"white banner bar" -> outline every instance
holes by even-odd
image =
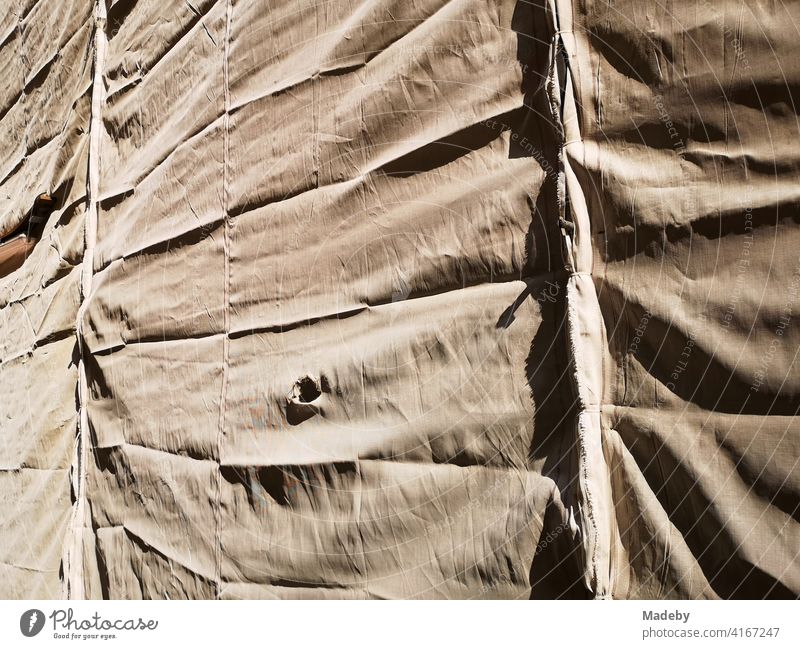
[[[144,648],[168,646],[228,647],[235,642],[258,643],[254,646],[290,648],[321,647],[328,649],[413,649],[425,647],[469,649],[474,648],[557,646],[562,647],[612,646],[618,648],[639,646],[800,647],[800,604],[795,601],[702,602],[474,602],[443,602],[421,601],[391,602],[314,601],[178,602],[28,602],[0,601],[0,645],[4,647],[31,647],[89,645]]]

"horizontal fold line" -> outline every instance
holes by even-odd
[[[156,64],[151,68],[146,71],[145,75],[137,79],[135,83],[127,83],[115,90],[106,97],[106,105],[113,108],[116,101],[121,101],[128,98],[123,96],[127,90],[140,85],[154,72],[167,64],[163,62],[169,58],[173,51],[179,48],[183,42],[193,36],[195,31],[199,31],[198,25],[201,25],[203,20],[220,4],[220,0],[216,0],[208,9],[205,14],[199,14],[194,11],[192,13],[193,18],[184,28],[183,34],[176,40],[162,53],[157,58]],[[186,3],[193,9],[195,8],[189,3]],[[108,41],[113,44],[113,38]],[[104,73],[103,78],[108,80]],[[219,46],[215,49],[219,50]]]
[[[297,187],[284,193],[280,196],[273,196],[260,200],[242,204],[229,211],[230,217],[238,217],[253,211],[296,198],[307,193],[330,188],[343,186],[360,182],[379,173],[382,169],[430,145],[454,136],[464,130],[479,125],[482,121],[497,119],[523,108],[523,106],[516,106],[511,109],[492,114],[483,119],[454,127],[446,132],[425,139],[417,138],[405,138],[403,142],[414,143],[413,148],[396,153],[384,160],[373,160],[367,164],[365,169],[353,177],[333,182],[305,187]],[[366,146],[362,150],[373,149],[376,145]],[[432,173],[433,170],[420,173]],[[389,172],[384,174],[390,176]]]
[[[502,285],[519,281],[527,284],[545,280],[549,277],[560,277],[560,272],[550,272],[539,275],[518,277],[509,275],[498,281],[477,282],[458,288],[453,288],[421,294],[402,300],[393,302],[389,299],[368,305],[357,305],[352,308],[339,312],[323,314],[305,320],[293,321],[289,323],[239,329],[233,329],[228,333],[231,339],[264,333],[282,333],[307,326],[311,326],[322,321],[350,318],[369,310],[400,305],[418,299],[423,299],[460,291],[481,286]],[[214,331],[180,337],[168,335],[161,337],[144,337],[103,346],[89,350],[91,354],[99,356],[112,354],[130,345],[149,344],[155,344],[169,342],[188,342],[201,339],[212,338],[225,335],[224,331]]]

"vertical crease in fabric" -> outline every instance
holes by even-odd
[[[572,379],[578,410],[575,425],[575,443],[577,447],[577,519],[580,525],[585,566],[584,584],[596,599],[605,599],[611,596],[612,495],[609,469],[604,454],[601,410],[605,385],[604,360],[607,354],[607,345],[600,306],[593,278],[593,256],[590,218],[581,186],[570,164],[573,153],[582,151],[583,142],[577,122],[578,88],[573,63],[576,51],[573,24],[573,0],[551,0],[554,33],[551,48],[549,98],[559,140],[558,165],[558,217],[562,235],[565,266],[568,273],[566,296],[567,333]]]
[[[230,324],[230,250],[231,228],[229,210],[229,153],[230,139],[229,135],[231,106],[229,76],[229,54],[233,7],[232,0],[226,0],[226,22],[223,55],[224,114],[223,131],[223,163],[222,186],[222,202],[224,225],[224,289],[223,322],[224,331],[223,342],[222,375],[217,444],[217,460],[218,464],[216,488],[215,531],[215,597],[219,600],[221,593],[221,566],[222,558],[221,535],[222,528],[221,513],[221,497],[222,477],[221,473],[222,451],[226,421],[226,403],[229,368]]]
[[[87,353],[83,331],[83,325],[88,302],[91,295],[94,269],[94,252],[96,244],[100,187],[100,167],[102,120],[102,110],[105,99],[105,86],[103,77],[108,41],[105,27],[107,14],[105,0],[96,0],[93,11],[94,33],[93,43],[94,53],[89,140],[87,186],[87,210],[84,227],[84,252],[82,260],[80,284],[80,301],[76,322],[76,335],[78,350],[78,388],[77,392],[78,424],[76,443],[76,456],[72,464],[74,485],[75,501],[65,542],[64,563],[64,596],[68,599],[85,599],[84,541],[86,531],[90,522],[87,518],[86,491],[89,433],[87,404],[88,398],[88,381],[86,369]]]

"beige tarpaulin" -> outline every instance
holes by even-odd
[[[311,598],[794,597],[800,593],[800,430],[800,368],[797,109],[798,8],[775,3],[524,0],[168,0],[12,0],[0,12],[0,233],[15,232],[40,192],[53,194],[58,206],[23,265],[0,281],[0,596],[15,598]]]

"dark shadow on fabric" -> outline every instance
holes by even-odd
[[[709,411],[741,415],[769,415],[796,416],[798,409],[797,396],[787,389],[781,394],[770,393],[764,389],[757,392],[752,390],[751,379],[743,369],[730,368],[721,363],[716,355],[700,346],[696,339],[688,348],[689,334],[651,313],[644,332],[634,352],[635,358],[649,374],[681,399]],[[645,307],[619,295],[618,287],[605,283],[603,288],[607,303],[613,300],[625,303],[624,309],[609,321],[619,323],[619,318],[625,318],[627,326],[616,326],[609,345],[624,354],[631,342],[620,338],[630,334],[644,317]],[[635,395],[652,389],[643,382],[639,385],[629,384],[625,391]],[[630,398],[626,397],[623,405],[633,405]],[[681,356],[685,348],[689,350],[686,356]]]
[[[545,0],[520,0],[516,5],[511,26],[517,34],[517,55],[523,74],[524,111],[518,125],[512,129],[508,158],[533,158],[544,172],[544,180],[535,198],[528,198],[531,220],[526,239],[526,259],[524,267],[526,287],[498,318],[497,327],[506,328],[514,322],[515,314],[527,298],[538,300],[541,322],[532,340],[525,368],[534,410],[533,429],[529,451],[529,466],[536,464],[543,475],[553,480],[558,488],[562,502],[569,506],[574,492],[574,399],[570,378],[566,328],[565,275],[557,196],[559,132],[553,121],[545,83],[548,75],[549,53],[553,36]],[[583,585],[582,550],[566,530],[565,510],[551,504],[546,511],[541,538],[552,540],[539,545],[530,569],[531,599],[583,599],[589,595]],[[548,281],[557,286],[556,294],[542,292]]]
[[[380,170],[390,176],[407,177],[437,169],[486,146],[501,136],[503,132],[512,128],[518,123],[521,117],[521,111],[517,109],[491,120],[476,123],[449,136],[423,146],[382,166]]]
[[[654,33],[637,32],[635,36],[626,36],[614,29],[614,20],[596,24],[587,33],[592,51],[597,52],[619,73],[639,83],[657,87],[662,83],[662,68],[671,69],[674,64],[674,56],[669,42],[656,37]]]
[[[685,224],[669,224],[665,226],[634,221],[634,216],[630,207],[625,205],[609,205],[606,213],[614,216],[616,223],[609,223],[606,229],[606,247],[604,253],[604,261],[608,263],[624,261],[640,254],[656,259],[662,257],[667,249],[682,240],[689,241],[694,237],[710,240],[717,240],[725,236],[746,234],[745,228],[750,226],[743,209],[705,215]],[[775,228],[783,219],[794,224],[800,223],[800,214],[789,204],[784,206],[774,205],[753,208],[749,214],[751,226],[754,231],[763,228]],[[620,215],[625,215],[625,222],[620,219]]]
[[[622,421],[616,427],[623,441],[635,459],[651,489],[658,499],[671,521],[682,535],[715,592],[724,599],[795,599],[799,593],[794,593],[782,582],[754,565],[744,557],[738,542],[730,536],[727,521],[721,520],[720,514],[706,495],[703,486],[704,482],[688,472],[683,461],[675,457],[667,445],[660,445],[655,437],[644,439]]]
[[[543,529],[536,547],[536,552],[530,570],[531,600],[547,600],[564,599],[575,600],[592,599],[591,595],[583,585],[582,556],[577,542],[571,538],[571,532],[565,523],[563,510],[550,503],[545,510]]]

